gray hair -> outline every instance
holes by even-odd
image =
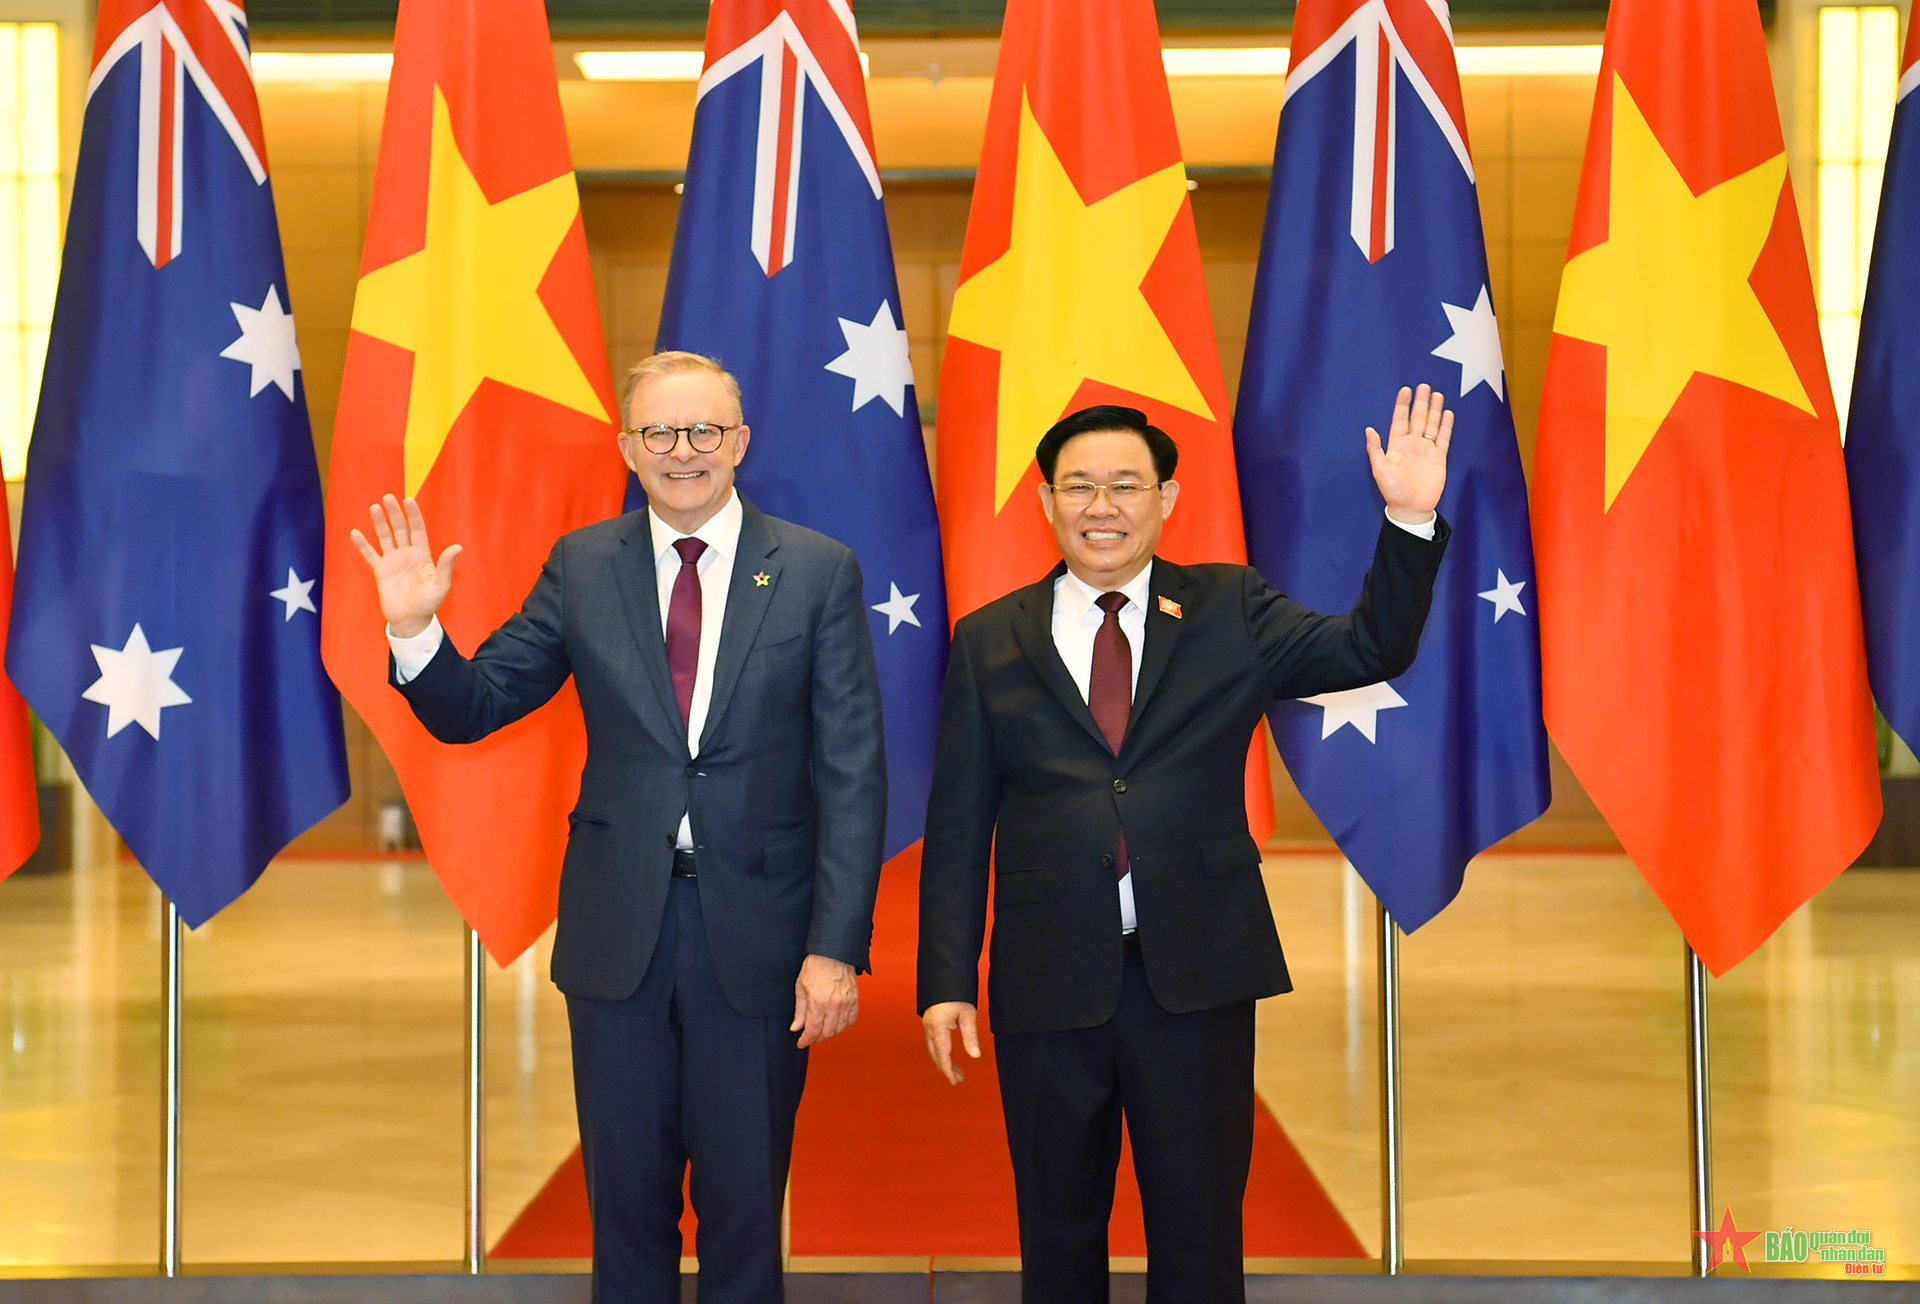
[[[663,377],[697,371],[704,371],[717,376],[721,379],[732,401],[736,423],[744,420],[740,387],[737,380],[717,359],[687,351],[665,351],[655,353],[644,359],[630,370],[625,381],[620,411],[623,425],[629,411],[633,395],[644,382]]]

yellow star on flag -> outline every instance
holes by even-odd
[[[1085,204],[1023,95],[1018,139],[1010,240],[1007,252],[957,287],[948,333],[1000,352],[995,471],[995,512],[1003,507],[1030,465],[1035,441],[1061,416],[1084,380],[1092,379],[1211,418],[1212,410],[1140,288],[1187,197],[1186,174],[1179,162],[1140,179],[1091,204]]]
[[[606,409],[539,297],[539,286],[578,213],[578,193],[571,172],[490,204],[460,151],[444,95],[436,85],[434,95],[424,246],[417,252],[365,274],[358,283],[351,327],[414,353],[404,441],[405,493],[418,493],[456,421],[485,378],[517,388],[598,419],[607,419]]]
[[[1614,79],[1607,240],[1571,258],[1564,271],[1554,328],[1556,333],[1606,346],[1605,508],[1613,502],[1694,373],[1742,385],[1811,413],[1815,411],[1781,339],[1748,281],[1774,223],[1787,168],[1784,152],[1695,196],[1617,75]]]

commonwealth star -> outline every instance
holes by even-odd
[[[160,738],[162,708],[190,704],[192,700],[170,677],[184,649],[152,650],[141,626],[136,622],[123,649],[90,645],[101,676],[80,694],[84,700],[108,706],[107,735],[110,739],[135,722],[156,741]]]

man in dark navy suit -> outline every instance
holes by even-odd
[[[522,608],[466,659],[444,635],[434,614],[450,587],[455,544],[435,561],[417,503],[388,497],[372,509],[378,551],[356,530],[354,538],[373,570],[389,626],[393,683],[442,742],[474,742],[535,710],[573,677],[588,730],[588,752],[561,880],[552,978],[569,999],[577,1103],[593,1225],[596,1301],[678,1304],[682,1183],[690,1161],[702,1304],[767,1304],[781,1300],[781,1210],[808,1046],[847,1028],[857,1015],[856,973],[867,969],[887,802],[879,684],[857,558],[833,539],[762,514],[736,492],[733,475],[750,442],[736,382],[711,358],[668,352],[642,362],[630,381],[620,448],[648,495],[648,508],[561,537]]]
[[[1178,496],[1175,443],[1133,407],[1090,407],[1059,422],[1038,444],[1042,502],[1064,560],[1049,575],[958,622],[943,699],[921,877],[919,997],[929,1054],[953,1083],[952,1033],[977,1057],[977,968],[992,883],[991,1014],[1017,1196],[1026,1304],[1105,1304],[1108,1231],[1124,1116],[1143,1202],[1152,1304],[1240,1304],[1244,1299],[1241,1213],[1253,1139],[1254,1000],[1291,988],[1244,809],[1243,765],[1252,734],[1270,700],[1351,689],[1401,675],[1412,664],[1449,530],[1437,514],[1452,423],[1440,395],[1401,390],[1386,444],[1369,428],[1366,446],[1387,512],[1365,588],[1349,616],[1318,616],[1274,592],[1246,565],[1173,565],[1153,553]]]

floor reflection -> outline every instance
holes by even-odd
[[[1423,1258],[1682,1261],[1688,1247],[1680,937],[1638,876],[1619,856],[1486,857],[1456,904],[1403,945],[1408,1253]],[[187,940],[184,1235],[189,1262],[445,1261],[462,1251],[462,926],[424,865],[414,860],[278,863],[249,895]],[[1920,872],[1848,873],[1712,991],[1717,1196],[1743,1229],[1868,1227],[1896,1264],[1920,1257]],[[0,883],[0,1264],[145,1264],[157,1256],[159,897],[136,868],[124,865]],[[1370,1249],[1379,1243],[1373,899],[1336,856],[1271,857],[1267,880],[1298,990],[1261,1005],[1257,1078],[1261,1092]],[[548,940],[489,980],[489,1228],[497,1236],[575,1143],[564,1005],[547,978]]]
[[[1674,925],[1630,864],[1619,856],[1496,857],[1476,862],[1455,905],[1403,943],[1404,1154],[1409,1258],[1680,1261],[1689,1253],[1682,941]],[[1830,886],[1749,960],[1710,985],[1716,1200],[1742,1230],[1868,1228],[1896,1264],[1920,1259],[1920,872],[1852,871]],[[1297,989],[1261,1006],[1259,1088],[1371,1249],[1379,1247],[1376,993],[1371,899],[1336,857],[1270,859],[1268,884]]]
[[[278,862],[250,893],[188,938],[184,956],[183,1247],[188,1262],[418,1261],[458,1259],[462,1249],[463,1172],[462,925],[424,864],[417,861]],[[121,866],[0,883],[0,989],[5,991],[12,1050],[0,1050],[0,1263],[150,1263],[158,1253],[160,897],[137,868]],[[575,1142],[564,1004],[545,977],[550,937],[489,982],[489,1226],[498,1234]]]

